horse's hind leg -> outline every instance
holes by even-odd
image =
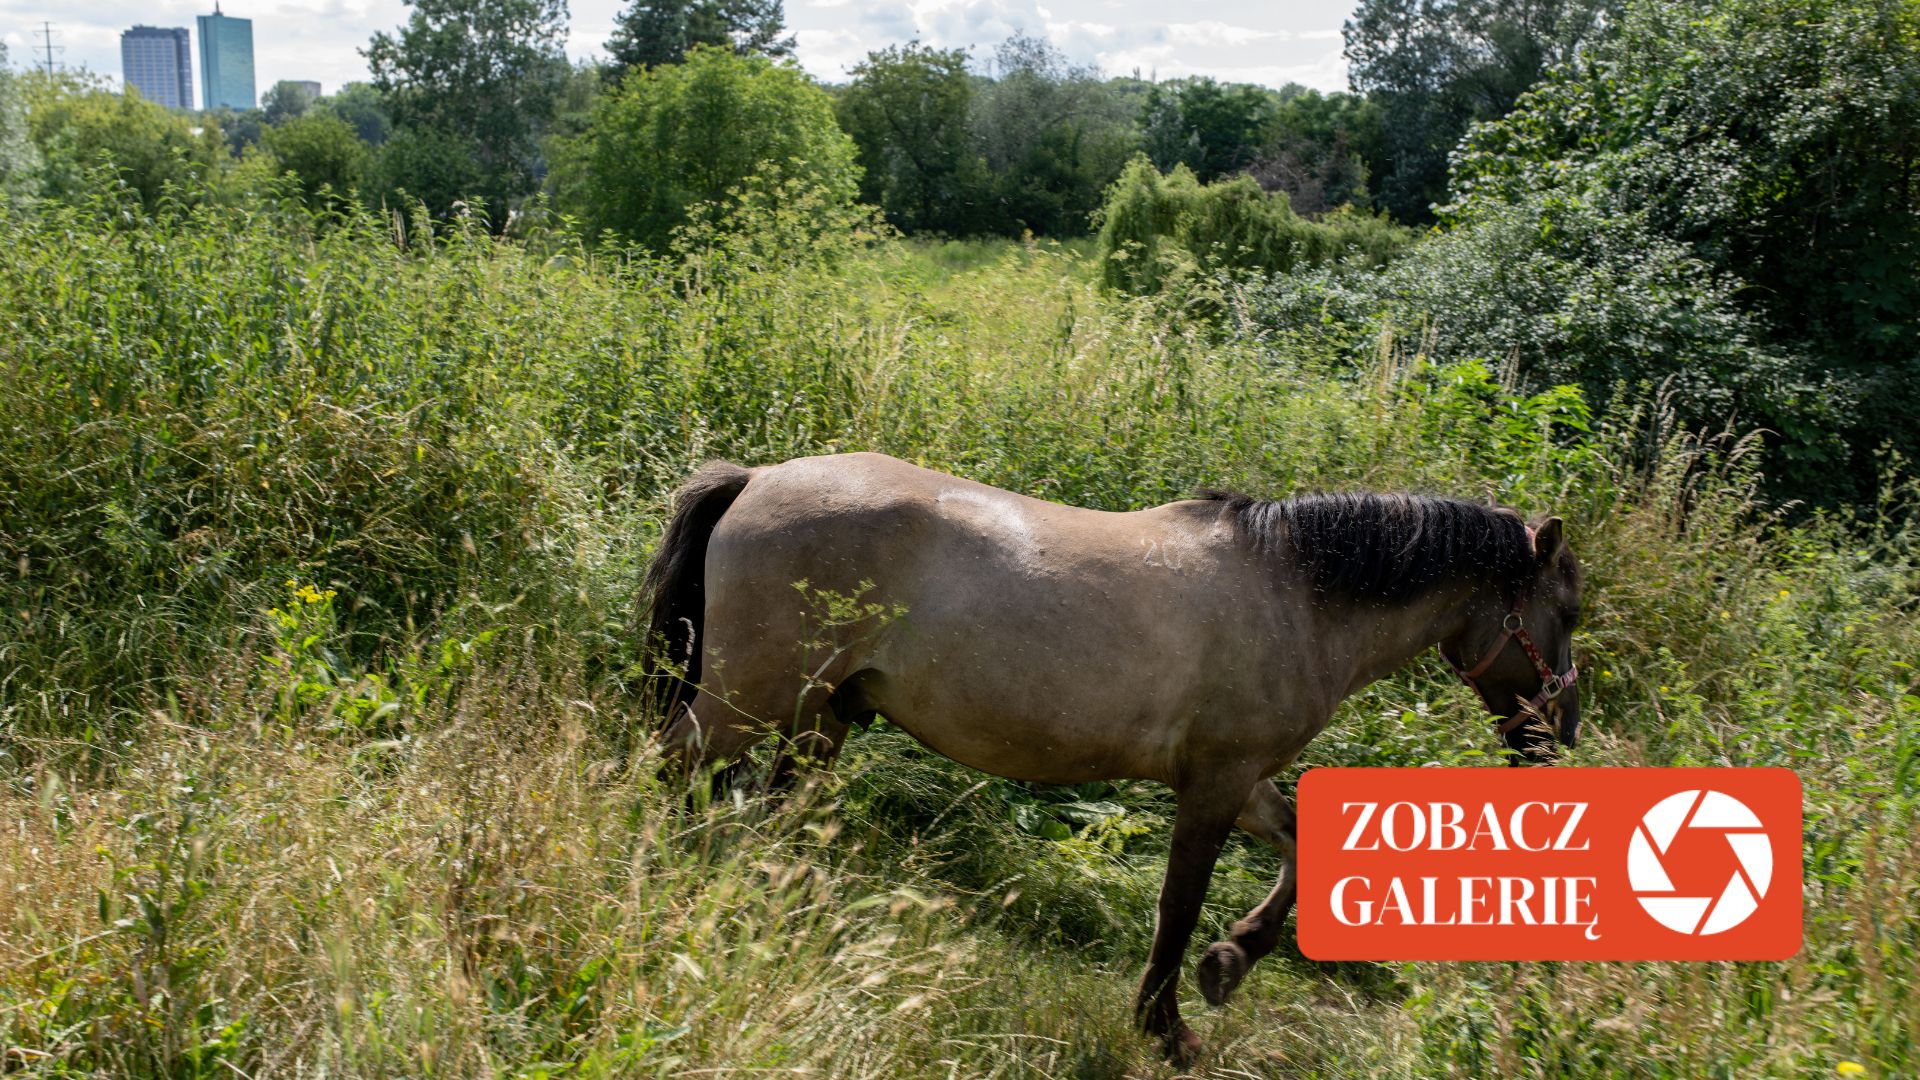
[[[1236,806],[1196,787],[1181,792],[1167,869],[1159,899],[1155,932],[1147,968],[1136,997],[1136,1021],[1145,1032],[1162,1038],[1167,1056],[1184,1065],[1199,1053],[1200,1039],[1182,1022],[1177,1005],[1177,987],[1182,959],[1199,916],[1215,862],[1233,823]]]
[[[734,704],[702,689],[676,716],[662,737],[663,755],[685,775],[691,775],[713,764],[730,763],[764,738],[770,729],[750,714],[745,714]]]
[[[792,676],[721,696],[702,689],[662,737],[666,755],[686,776],[721,763],[726,765],[715,776],[715,792],[730,785],[742,754],[776,732],[784,741],[775,759],[769,785],[778,790],[790,785],[798,763],[833,760],[848,729],[836,719],[825,688]]]
[[[789,790],[804,770],[831,765],[841,750],[852,726],[869,724],[879,713],[870,691],[879,674],[871,669],[863,669],[847,677],[822,700],[802,702],[774,763],[769,787],[777,791]]]
[[[1231,940],[1213,943],[1203,954],[1195,976],[1208,1003],[1218,1006],[1224,1003],[1256,962],[1275,949],[1296,894],[1295,813],[1288,799],[1270,779],[1256,784],[1235,824],[1269,843],[1281,853],[1283,864],[1275,886],[1265,901],[1231,927]]]
[[[828,712],[799,723],[786,737],[777,753],[770,773],[769,788],[775,791],[789,791],[804,772],[831,764],[837,756],[851,727]]]

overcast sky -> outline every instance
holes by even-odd
[[[993,45],[1016,31],[1046,35],[1076,61],[1097,63],[1106,73],[1169,77],[1197,74],[1276,86],[1292,81],[1327,90],[1345,89],[1340,32],[1354,0],[1190,0],[1170,6],[1163,0],[926,0],[904,4],[857,0],[786,0],[787,25],[797,36],[799,62],[818,77],[836,82],[869,51],[915,38],[940,47],[971,47],[977,60],[989,58]],[[222,0],[224,13],[254,20],[257,89],[262,93],[279,79],[314,79],[330,93],[342,83],[367,77],[360,50],[373,32],[401,25],[408,10],[397,0]],[[56,63],[120,77],[119,33],[135,23],[194,28],[193,16],[211,11],[212,0],[85,0],[70,7],[48,0],[0,0],[0,33],[14,67],[41,62],[41,22],[53,23]],[[622,0],[573,0],[569,53],[578,59],[601,52]],[[204,92],[196,75],[196,99]]]

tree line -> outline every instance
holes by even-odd
[[[1204,182],[1245,171],[1310,215],[1344,204],[1374,210],[1376,181],[1394,170],[1378,107],[1364,94],[1108,75],[1071,62],[1046,40],[1020,34],[979,54],[909,42],[871,52],[841,85],[823,85],[794,66],[779,0],[638,0],[618,16],[601,59],[573,65],[563,53],[568,18],[564,0],[413,0],[405,25],[374,35],[363,50],[372,78],[313,100],[294,82],[271,87],[256,110],[171,114],[82,76],[19,75],[10,94],[45,168],[71,178],[106,154],[144,196],[221,169],[294,174],[305,191],[397,204],[418,200],[436,214],[478,204],[499,221],[534,196],[628,241],[659,244],[686,199],[717,198],[763,165],[799,172],[879,208],[897,229],[953,235],[1086,235],[1108,188],[1131,158],[1143,153],[1163,171],[1184,164]],[[40,193],[59,197],[71,184],[41,176]]]

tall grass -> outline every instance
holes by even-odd
[[[1175,309],[1102,295],[1085,255],[1051,246],[929,250],[776,207],[692,237],[670,259],[597,252],[537,229],[513,241],[355,213],[321,216],[282,202],[144,212],[109,192],[89,207],[0,212],[0,779],[0,1046],[9,1067],[52,1074],[613,1075],[804,1068],[832,1075],[1138,1076],[1161,1068],[1127,1029],[1127,1000],[1151,925],[1168,804],[1146,784],[1057,793],[982,778],[934,757],[883,725],[857,737],[836,775],[785,807],[746,798],[693,807],[655,782],[632,690],[634,589],[673,483],[695,462],[874,448],[1047,498],[1115,509],[1161,503],[1205,482],[1270,493],[1367,485],[1468,493],[1562,514],[1590,574],[1580,764],[1789,764],[1807,788],[1807,949],[1786,964],[1320,965],[1283,952],[1250,978],[1244,1001],[1202,1020],[1214,1073],[1804,1075],[1852,1059],[1888,1075],[1915,1069],[1920,1010],[1909,977],[1920,956],[1914,541],[1901,510],[1785,527],[1753,501],[1761,469],[1749,443],[1675,433],[1660,406],[1595,418],[1571,390],[1523,395],[1484,363],[1438,365],[1388,341],[1370,366],[1231,340]],[[1494,741],[1469,696],[1430,658],[1351,701],[1303,764],[1488,763]],[[1272,857],[1237,842],[1224,859],[1207,918],[1216,931],[1266,891]]]

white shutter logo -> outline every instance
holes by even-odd
[[[1707,936],[1735,928],[1752,915],[1769,888],[1773,864],[1772,845],[1759,819],[1745,804],[1722,792],[1694,789],[1668,796],[1649,809],[1635,830],[1629,849],[1628,867],[1631,886],[1645,912],[1664,926],[1681,934]],[[1717,896],[1679,896],[1662,861],[1681,829],[1705,830],[1722,834],[1736,857],[1738,868]]]

